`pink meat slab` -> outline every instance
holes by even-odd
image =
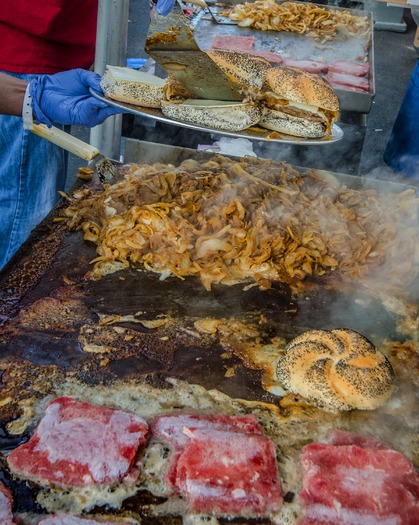
[[[110,484],[128,477],[139,448],[145,444],[148,433],[148,425],[141,417],[119,410],[96,406],[67,397],[56,398],[49,404],[44,415],[30,440],[13,451],[8,458],[8,463],[12,471],[19,476],[44,484],[56,484],[62,486],[86,486],[92,484]]]
[[[303,486],[300,496],[305,508],[304,517],[298,525],[314,523],[352,525],[358,524],[413,525],[419,514],[419,478],[412,463],[405,457],[396,451],[388,449],[364,448],[354,445],[336,445],[312,444],[303,448],[302,461],[304,473]]]
[[[234,51],[247,52],[252,50],[255,42],[255,38],[251,36],[220,35],[215,35],[212,40],[211,45],[212,49],[230,50]]]
[[[12,504],[13,504],[11,492],[0,482],[0,525],[13,525]]]
[[[337,60],[328,65],[329,71],[356,76],[363,77],[368,76],[370,69],[369,63],[360,63],[344,60]]]
[[[324,74],[328,72],[328,67],[325,63],[318,61],[293,58],[283,58],[283,66],[295,67],[303,70],[310,73],[320,74]]]
[[[268,516],[280,509],[282,504],[281,487],[276,461],[275,446],[267,437],[259,435],[215,430],[189,429],[183,431],[191,438],[178,458],[176,484],[180,493],[188,502],[193,512],[225,516],[260,517]]]
[[[263,435],[263,430],[255,418],[251,415],[240,416],[218,415],[182,414],[170,414],[155,418],[150,425],[151,432],[160,439],[169,443],[172,447],[172,451],[169,465],[165,477],[165,481],[169,490],[176,489],[176,475],[177,463],[179,456],[189,441],[189,437],[183,432],[183,428],[190,427],[201,429],[226,430],[248,434],[254,434]]]
[[[331,431],[328,442],[333,445],[356,445],[363,448],[382,449],[389,449],[390,447],[386,444],[374,438],[353,433],[344,431],[337,429]]]
[[[343,87],[353,88],[359,91],[367,92],[369,89],[369,81],[367,78],[331,71],[329,71],[326,77],[327,79],[334,88],[338,87],[345,86]]]
[[[63,514],[51,516],[39,522],[38,525],[126,525],[126,523],[117,522],[113,521],[112,522],[106,521],[99,521],[88,519],[80,518],[69,515]]]
[[[250,415],[238,416],[221,415],[185,414],[170,414],[157,417],[150,424],[151,432],[162,440],[166,441],[175,447],[184,447],[189,441],[189,437],[182,432],[185,427],[192,427],[196,429],[203,428],[210,428],[216,430],[226,430],[239,432],[243,432],[247,434],[256,434],[263,435],[262,428],[254,416]]]

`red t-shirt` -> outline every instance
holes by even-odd
[[[80,67],[88,70],[94,62],[98,0],[43,0],[39,2],[32,0],[0,0],[0,69],[10,72],[19,73],[44,73],[49,74]]]

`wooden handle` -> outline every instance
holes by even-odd
[[[63,131],[55,127],[48,128],[45,124],[34,124],[31,131],[37,135],[51,142],[81,158],[90,161],[100,153],[98,149]]]

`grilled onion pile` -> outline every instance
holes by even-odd
[[[368,18],[353,15],[349,10],[325,9],[310,2],[286,2],[278,4],[273,0],[260,0],[260,1],[238,4],[224,15],[237,22],[239,27],[253,27],[257,29],[295,32],[301,34],[305,34],[324,41],[335,39],[338,33],[344,36],[357,36],[367,33],[369,29]]]
[[[64,212],[70,229],[83,229],[85,239],[96,243],[98,255],[89,276],[95,279],[133,264],[161,274],[162,279],[174,274],[179,277],[198,276],[208,290],[215,283],[255,282],[267,287],[271,281],[285,282],[298,289],[306,278],[336,278],[341,282],[379,277],[380,282],[405,288],[418,271],[418,261],[414,254],[418,238],[417,218],[418,201],[413,190],[387,196],[372,190],[348,189],[333,177],[323,178],[315,170],[302,174],[283,162],[250,158],[235,161],[219,155],[206,162],[186,160],[178,168],[163,164],[126,166],[123,181],[96,192],[86,188],[69,197],[70,204]]]

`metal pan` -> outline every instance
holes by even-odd
[[[279,138],[271,138],[272,132],[255,126],[238,132],[233,132],[190,124],[165,117],[160,109],[141,107],[121,102],[115,101],[100,95],[90,89],[92,95],[108,104],[116,107],[125,109],[127,113],[133,114],[137,116],[149,118],[172,125],[178,126],[214,134],[239,138],[246,138],[250,140],[297,145],[311,145],[315,146],[322,145],[326,145],[341,140],[344,136],[342,129],[335,125],[333,125],[331,138],[323,139],[314,139],[295,137],[288,135],[283,135]]]
[[[212,19],[203,11],[198,13],[192,22],[195,28],[194,33],[195,41],[203,51],[211,48],[213,38],[217,35],[255,37],[254,49],[258,51],[268,51],[282,56],[286,58],[311,59],[328,64],[336,60],[344,60],[357,61],[361,58],[370,65],[370,88],[368,92],[353,91],[349,89],[335,89],[339,99],[341,111],[347,111],[363,113],[369,113],[375,94],[374,49],[374,24],[372,12],[356,9],[341,8],[333,6],[321,5],[322,8],[340,11],[348,11],[355,16],[367,17],[370,28],[368,34],[357,36],[352,36],[321,45],[314,39],[306,35],[283,31],[268,31],[247,27],[240,27],[236,24],[226,25],[215,25]],[[217,18],[224,18],[220,15],[226,11],[226,6],[219,7],[215,6],[211,8]]]

